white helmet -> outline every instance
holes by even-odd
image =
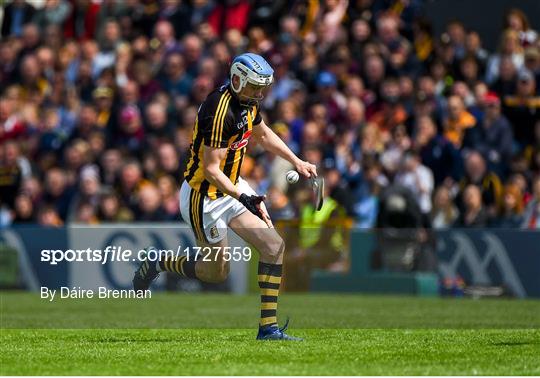
[[[251,53],[246,53],[238,56],[233,60],[230,70],[230,85],[233,92],[238,95],[241,101],[245,102],[249,105],[253,105],[264,98],[262,97],[249,97],[244,95],[240,95],[240,93],[246,86],[251,85],[255,87],[269,87],[273,82],[273,70],[266,60],[262,56]],[[234,86],[233,81],[234,76],[239,76],[239,83],[237,87]]]

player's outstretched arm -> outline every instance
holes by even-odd
[[[281,138],[280,138],[262,121],[260,124],[253,127],[253,137],[263,148],[287,160],[293,164],[298,172],[306,177],[316,177],[317,173],[316,166],[308,162],[302,160],[295,155]]]

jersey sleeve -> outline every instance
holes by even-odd
[[[260,109],[259,105],[258,105],[254,107],[255,117],[253,121],[253,125],[259,125],[262,121],[262,117],[260,113]]]
[[[201,108],[201,111],[199,115],[199,128],[203,137],[204,145],[215,148],[224,148],[228,147],[228,142],[233,122],[228,110],[228,103],[224,101],[216,107],[212,107],[211,112],[207,109]]]

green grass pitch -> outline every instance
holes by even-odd
[[[258,297],[211,294],[155,294],[148,300],[59,300],[51,303],[38,299],[37,294],[2,292],[1,300],[0,375],[331,375],[540,375],[540,301],[503,300],[433,299],[387,296],[283,294],[280,298],[279,314],[282,322],[290,315],[290,334],[307,338],[303,343],[254,341],[258,316]]]

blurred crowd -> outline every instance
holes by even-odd
[[[91,223],[143,221],[175,221],[180,219],[178,192],[189,153],[192,131],[198,107],[209,92],[226,81],[230,62],[236,54],[249,51],[264,55],[275,69],[275,82],[260,105],[266,122],[298,155],[316,164],[326,179],[327,208],[323,217],[349,217],[358,227],[370,228],[381,224],[380,207],[388,192],[405,191],[425,225],[436,227],[478,227],[540,228],[540,73],[540,40],[521,9],[507,11],[496,51],[487,51],[477,31],[465,27],[459,20],[449,22],[441,35],[434,35],[432,22],[424,13],[424,0],[160,0],[43,0],[36,6],[33,1],[13,0],[4,7],[0,45],[0,225],[31,223],[59,226],[68,222]],[[307,185],[289,186],[284,178],[291,165],[251,144],[241,174],[258,193],[268,193],[267,207],[275,220],[300,218],[310,222],[322,222],[308,211],[311,194]],[[392,199],[383,205],[385,209],[406,206]]]

